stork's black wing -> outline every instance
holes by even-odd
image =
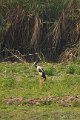
[[[42,72],[42,76],[46,81],[46,77],[45,72]]]
[[[38,70],[39,72],[43,72],[43,70],[39,68]]]

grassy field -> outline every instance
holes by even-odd
[[[2,62],[4,63],[0,63],[0,120],[80,120],[80,68],[79,63],[67,63],[69,64],[61,63],[54,64],[52,63],[40,63],[41,65],[44,69],[47,75],[47,78],[43,85],[43,87],[42,94],[40,94],[39,86],[39,82],[38,75],[35,68],[32,68],[32,63],[28,63],[24,64],[22,63],[18,63]]]

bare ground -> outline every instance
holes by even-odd
[[[61,97],[55,96],[47,96],[49,97],[45,97],[30,99],[31,98],[27,99],[29,98],[17,97],[13,97],[7,98],[1,101],[5,104],[11,105],[15,104],[16,105],[26,105],[30,106],[37,105],[49,105],[53,103],[56,103],[60,105],[61,106],[67,107],[70,106],[79,106],[80,108],[80,96],[65,96]]]

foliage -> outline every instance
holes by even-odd
[[[67,66],[66,71],[66,73],[69,74],[75,74],[80,75],[80,66],[79,66],[75,64],[71,63]]]
[[[69,0],[56,0],[58,1],[54,0],[45,0],[47,1],[39,0],[31,0],[33,1],[25,0],[4,0],[0,3],[3,4],[11,6],[14,5],[12,6],[17,5],[23,6],[22,7],[23,9],[29,11],[33,11],[37,13],[38,13],[42,14],[40,13],[44,14],[43,13],[47,14],[48,11],[51,15],[51,11],[53,11],[52,15],[53,13],[55,15],[55,19],[56,19],[56,15],[60,15],[60,13],[65,6],[68,1]],[[55,10],[55,14],[54,12]]]
[[[75,72],[75,66],[73,65],[69,65],[66,72],[68,74],[74,74]]]
[[[77,1],[71,0],[72,1],[66,0],[44,0],[46,1],[40,0],[31,0],[33,1],[27,0],[3,0],[1,1],[0,2],[0,42],[1,46],[0,51],[1,58],[8,57],[9,57],[10,54],[5,52],[2,52],[5,47],[9,49],[16,50],[20,51],[21,54],[25,54],[27,56],[26,54],[34,52],[32,53],[35,53],[36,52],[43,55],[45,59],[50,60],[55,60],[62,51],[67,45],[68,43],[68,46],[72,46],[72,44],[76,43],[79,39],[79,13],[78,9],[74,9],[77,5]],[[24,57],[27,58],[29,61],[28,57]]]
[[[45,68],[45,71],[46,75],[50,76],[55,75],[56,75],[56,71],[52,64],[49,64],[49,62]]]

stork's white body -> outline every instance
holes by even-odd
[[[37,72],[40,68],[43,72],[43,70],[41,66],[37,66]]]
[[[42,67],[37,65],[37,70],[40,76],[41,76],[45,81],[46,77],[45,73]]]
[[[37,70],[40,75],[42,75],[43,70],[41,66],[37,66]],[[40,71],[41,71],[41,72],[40,73]]]

